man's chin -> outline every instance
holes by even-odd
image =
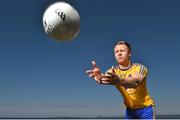
[[[121,62],[119,59],[118,63],[121,64],[125,63],[124,62],[123,59]]]

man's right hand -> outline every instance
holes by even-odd
[[[97,66],[95,62],[96,61],[92,61],[92,64],[93,68],[94,69],[88,70],[85,72],[90,76],[88,77],[93,77],[91,78],[95,79],[96,82],[101,83],[101,78],[102,78],[100,70],[99,66],[98,68]]]

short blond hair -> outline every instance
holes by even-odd
[[[114,48],[118,45],[126,45],[128,48],[130,52],[131,50],[132,49],[130,44],[128,42],[121,40],[123,41],[119,41],[114,44]]]

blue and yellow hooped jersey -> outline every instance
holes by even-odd
[[[125,106],[130,108],[133,109],[143,108],[152,105],[154,105],[154,102],[150,96],[147,89],[146,85],[146,77],[148,72],[147,68],[143,65],[137,63],[133,63],[128,69],[120,69],[119,65],[118,67],[117,65],[114,69],[116,75],[123,79],[128,77],[137,72],[138,72],[145,77],[145,79],[135,88],[126,88],[120,85],[116,85],[116,87],[121,93],[124,99],[124,102]]]

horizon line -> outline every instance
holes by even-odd
[[[103,116],[91,117],[77,117],[65,116],[61,116],[59,117],[0,117],[0,119],[124,119],[124,116],[117,116],[107,117]],[[168,114],[170,115],[166,114],[164,115],[156,115],[156,118],[180,118],[180,114]]]

